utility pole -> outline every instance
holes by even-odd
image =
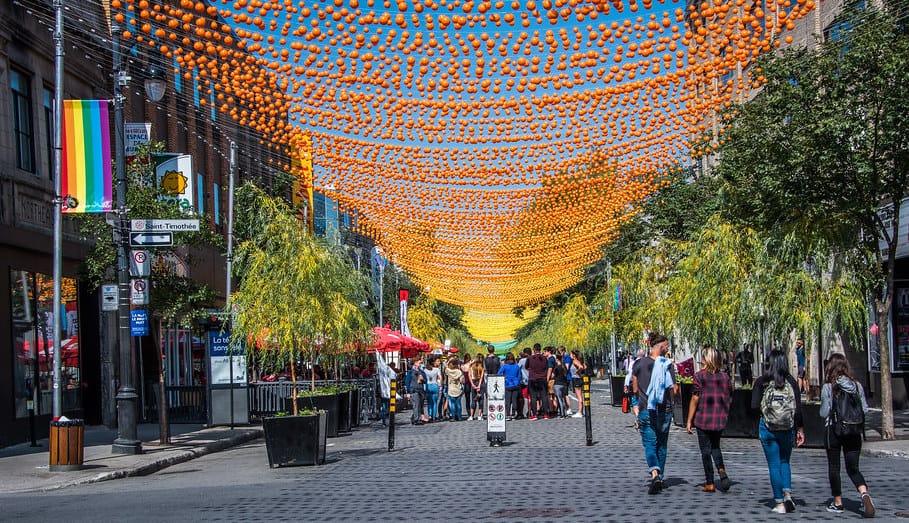
[[[122,57],[120,45],[122,27],[114,20],[111,24],[114,77],[113,89],[117,208],[117,219],[115,229],[115,236],[117,247],[117,266],[119,297],[117,316],[118,322],[119,386],[116,396],[118,416],[118,437],[113,441],[112,452],[116,454],[142,454],[141,442],[137,439],[137,424],[136,411],[138,395],[133,384],[133,364],[130,327],[130,284],[128,268],[128,233],[129,227],[127,217],[127,182],[125,168],[125,146],[123,109],[124,97],[121,90],[127,85],[129,78],[122,68]]]

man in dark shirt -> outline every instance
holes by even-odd
[[[495,353],[495,347],[491,344],[487,346],[487,352],[488,354],[484,361],[484,366],[487,376],[492,376],[497,375],[501,367],[501,361]]]
[[[663,476],[668,446],[668,439],[672,421],[672,399],[678,387],[673,363],[661,358],[668,352],[669,344],[667,338],[658,334],[652,334],[649,341],[650,347],[649,356],[639,359],[634,365],[632,372],[632,388],[638,399],[639,411],[638,416],[639,428],[645,452],[645,456],[651,478],[651,482],[648,490],[648,494],[658,494],[663,488]],[[660,380],[666,387],[661,390],[662,398],[656,401],[656,405],[648,405],[649,398],[647,393],[652,380]],[[654,368],[658,362],[663,369],[671,375],[671,383],[666,381],[663,376],[653,376]]]
[[[548,419],[548,379],[551,371],[548,366],[548,362],[547,357],[543,356],[540,344],[536,343],[533,347],[533,353],[527,360],[526,366],[529,372],[530,404],[530,411],[531,415],[529,419],[534,420],[539,419],[540,415],[544,419]]]

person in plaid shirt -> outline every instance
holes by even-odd
[[[730,488],[731,483],[726,472],[720,445],[721,434],[727,422],[732,396],[732,383],[727,374],[722,371],[719,353],[711,347],[705,347],[702,352],[702,369],[695,374],[686,428],[689,434],[693,434],[693,427],[697,428],[698,439],[706,480],[703,488],[704,492],[715,492],[714,479],[714,463],[719,475],[718,487],[725,492]]]

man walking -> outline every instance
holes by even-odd
[[[422,416],[423,418],[423,404],[425,384],[427,379],[422,367],[423,363],[422,357],[418,357],[414,359],[412,368],[407,372],[405,385],[408,393],[407,396],[412,405],[412,412],[411,423],[414,425],[423,425]]]
[[[651,476],[648,494],[659,494],[663,487],[663,478],[668,447],[668,440],[672,419],[672,400],[678,388],[674,366],[671,359],[665,357],[669,349],[669,343],[666,337],[658,334],[652,334],[649,341],[650,347],[649,355],[638,360],[634,365],[632,375],[633,392],[637,395],[639,407],[638,421],[648,469]]]
[[[548,381],[551,370],[548,366],[548,360],[542,353],[541,345],[538,343],[533,344],[533,353],[527,360],[526,366],[529,374],[530,404],[530,420],[536,420],[540,418],[548,419]]]

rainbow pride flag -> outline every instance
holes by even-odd
[[[62,195],[72,206],[63,207],[63,213],[98,213],[111,211],[113,207],[110,129],[107,100],[63,100],[62,185]]]

